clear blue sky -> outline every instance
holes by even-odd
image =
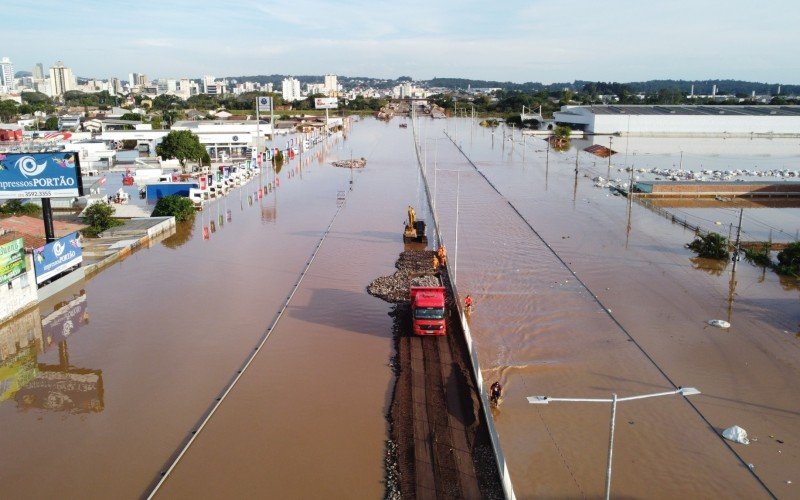
[[[421,1],[343,0],[326,2],[319,0],[157,0],[126,1],[110,0],[2,0],[0,22],[5,39],[0,55],[11,58],[15,69],[31,71],[34,64],[41,61],[46,69],[60,59],[80,77],[123,78],[135,71],[156,78],[273,74],[325,74],[395,78],[404,74],[415,78],[454,77],[521,82],[528,81],[559,82],[576,80],[622,81],[725,78],[800,85],[800,2],[795,0],[760,2],[737,0],[633,0],[513,1],[433,0]]]

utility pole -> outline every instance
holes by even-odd
[[[743,214],[743,207],[740,211],[738,226],[737,230],[736,241],[734,250],[733,261],[733,270],[735,272],[736,264],[740,259],[739,253],[740,247],[740,239],[741,229]]]
[[[546,169],[550,170],[549,169],[549,154],[550,144],[549,137],[547,141],[546,139],[547,146],[546,151]]]

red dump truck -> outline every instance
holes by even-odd
[[[445,314],[446,310],[445,301],[445,288],[441,286],[416,286],[412,283],[410,288],[411,304],[413,323],[413,331],[415,335],[442,335],[446,334],[446,327]]]

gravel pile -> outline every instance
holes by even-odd
[[[357,159],[351,159],[332,162],[333,166],[341,168],[364,168],[366,164],[366,159],[362,157],[363,158]]]
[[[367,287],[367,291],[372,295],[394,303],[409,303],[409,290],[413,279],[416,286],[438,286],[439,282],[433,267],[433,251],[415,251],[403,251],[395,264],[398,269],[394,274],[377,278]]]

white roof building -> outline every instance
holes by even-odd
[[[554,113],[555,123],[568,125],[573,128],[596,134],[611,134],[639,136],[746,136],[757,135],[780,136],[800,136],[800,106],[755,106],[667,105],[592,105],[588,106],[562,106],[561,110]]]

